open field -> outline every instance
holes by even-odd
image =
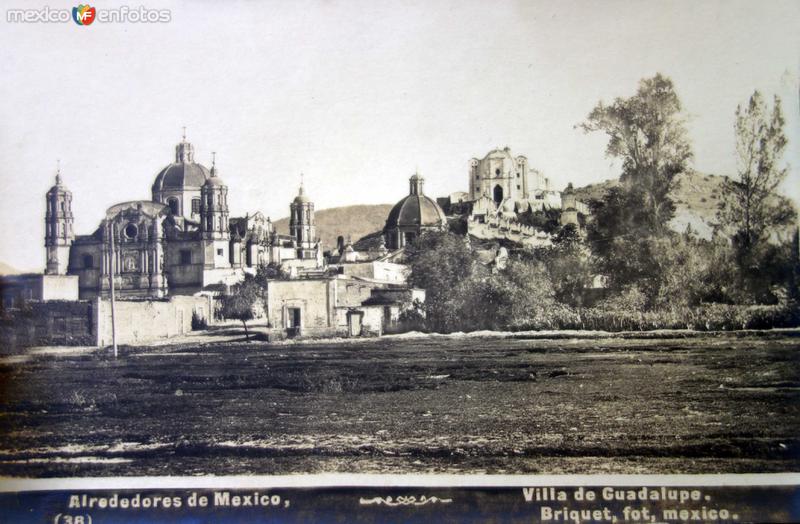
[[[442,337],[292,345],[235,342],[123,348],[117,362],[100,352],[32,356],[27,362],[9,360],[0,367],[0,475],[27,476],[253,474],[340,472],[383,473],[429,472],[476,473],[666,473],[799,471],[800,459],[800,334],[795,332],[661,338],[554,339]]]

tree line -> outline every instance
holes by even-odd
[[[408,250],[412,284],[428,291],[423,313],[427,327],[437,331],[539,327],[586,327],[587,318],[597,322],[596,327],[616,322],[657,327],[661,318],[665,327],[697,327],[705,315],[724,328],[797,322],[798,278],[797,214],[792,202],[778,192],[789,170],[782,159],[787,143],[780,99],[776,95],[770,105],[757,90],[734,114],[736,173],[724,179],[712,237],[705,240],[689,229],[678,233],[669,227],[677,209],[671,197],[680,174],[690,172],[693,153],[682,105],[671,79],[661,74],[641,80],[634,96],[599,103],[578,127],[587,133],[602,132],[608,137],[606,155],[621,162],[620,184],[607,189],[602,196],[588,203],[592,212],[582,239],[571,225],[555,231],[554,246],[534,251],[516,251],[504,270],[484,266],[463,237],[450,233],[423,234]]]

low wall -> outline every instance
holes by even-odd
[[[88,301],[50,301],[46,302],[29,302],[23,308],[6,310],[0,320],[0,352],[11,353],[17,348],[33,346],[58,345],[94,345],[96,341],[96,304]]]
[[[173,296],[163,300],[116,301],[116,327],[118,344],[133,344],[168,338],[185,334],[191,331],[193,313],[199,317],[210,321],[212,308],[210,296]],[[111,306],[110,300],[98,299],[98,326],[96,344],[100,346],[110,345],[112,341]]]
[[[410,272],[409,266],[397,263],[374,261],[369,262],[358,262],[341,264],[342,274],[349,276],[366,278],[395,283],[405,283]]]
[[[543,235],[532,227],[523,225],[507,220],[491,219],[485,223],[470,219],[467,223],[468,234],[480,239],[491,240],[498,240],[503,239],[519,243],[531,248],[540,247],[544,247],[552,245],[552,241],[548,235]]]
[[[77,301],[79,297],[79,276],[68,275],[26,274],[25,275],[0,276],[0,297],[2,301],[2,306],[11,309],[19,306],[28,301]]]

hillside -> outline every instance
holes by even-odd
[[[318,235],[322,241],[323,249],[327,250],[334,249],[339,235],[349,238],[354,242],[362,237],[379,230],[383,229],[387,217],[392,207],[392,204],[379,204],[377,205],[358,205],[325,209],[316,211],[315,216]],[[289,230],[288,217],[278,220],[274,223],[279,233],[287,234]]]
[[[680,174],[677,178],[677,184],[670,195],[676,205],[676,212],[671,224],[674,231],[684,232],[688,223],[701,237],[710,238],[718,207],[720,201],[721,187],[725,177],[715,175],[692,172]],[[618,185],[619,180],[608,180],[595,184],[591,184],[581,188],[575,188],[579,200],[587,201],[600,198],[606,189]]]
[[[677,179],[678,183],[671,196],[676,205],[676,212],[672,222],[672,228],[678,232],[684,232],[688,223],[701,237],[710,238],[718,207],[724,177],[694,172],[680,174]],[[337,236],[341,235],[355,242],[365,236],[381,230],[392,206],[388,204],[379,205],[360,205],[325,209],[316,212],[317,229],[326,250],[335,248]],[[619,184],[619,180],[607,180],[575,189],[579,199],[584,201],[601,198],[606,189]],[[279,232],[288,233],[288,217],[275,222]]]
[[[5,263],[0,261],[0,275],[15,275],[23,272]]]

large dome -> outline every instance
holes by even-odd
[[[398,202],[391,210],[386,222],[386,229],[390,230],[400,227],[433,227],[440,228],[447,225],[446,215],[439,205],[432,198],[425,196],[422,192],[422,178],[415,174],[410,180],[411,188],[410,194]]]
[[[199,190],[210,177],[210,171],[204,166],[194,162],[192,145],[186,141],[184,136],[183,141],[176,146],[176,153],[175,162],[170,164],[160,171],[156,178],[152,188],[154,192],[174,190],[195,189]]]
[[[200,164],[194,163],[172,163],[164,168],[157,176],[153,186],[154,191],[193,189],[200,189],[210,176],[209,170]]]
[[[408,226],[437,227],[446,225],[446,220],[444,212],[438,204],[432,199],[424,195],[409,195],[396,204],[391,211],[387,219],[386,227],[390,229],[398,227]]]

